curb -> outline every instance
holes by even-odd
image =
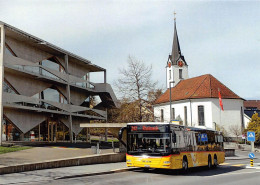
[[[236,157],[238,158],[234,157],[228,158],[226,156],[225,160],[243,160],[247,159],[250,160],[250,158],[248,157]],[[253,159],[257,159],[259,158],[255,158]]]
[[[78,166],[82,165],[99,164],[109,163],[120,162],[124,162],[125,160],[125,154],[123,153],[112,153],[108,154],[104,154],[87,156],[72,158],[67,158],[58,160],[44,161],[36,163],[19,164],[17,165],[10,166],[0,167],[0,175],[3,174],[17,173],[20,172],[37,170],[55,168],[63,167]]]
[[[113,170],[101,172],[89,173],[85,174],[75,175],[60,177],[55,178],[54,180],[67,179],[72,178],[83,177],[90,176],[101,175],[108,174],[119,173],[128,171],[132,171],[138,169],[142,169],[138,167],[134,167],[128,168],[130,167],[126,168],[125,168]]]

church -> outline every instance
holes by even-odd
[[[179,124],[187,126],[192,126],[215,129],[218,128],[223,128],[228,132],[230,136],[234,136],[231,130],[237,128],[241,129],[245,128],[244,119],[244,110],[243,103],[244,99],[240,97],[209,73],[207,74],[195,77],[189,78],[188,71],[188,64],[181,52],[176,25],[176,19],[174,22],[174,35],[172,49],[171,53],[168,58],[166,69],[166,81],[167,90],[155,101],[154,112],[155,121],[166,122],[175,121],[179,121]]]

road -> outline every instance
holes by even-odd
[[[156,185],[172,184],[181,185],[208,185],[206,184],[215,185],[223,184],[228,185],[248,185],[259,184],[260,180],[260,155],[258,154],[255,160],[255,165],[258,169],[250,169],[245,165],[249,165],[249,159],[228,160],[216,169],[209,170],[206,168],[192,168],[188,174],[182,174],[181,171],[175,170],[152,170],[145,172],[139,169],[124,172],[87,176],[82,175],[75,177],[61,178],[65,175],[60,172],[72,174],[76,176],[79,170],[81,170],[88,167],[81,166],[75,167],[44,170],[3,175],[0,176],[0,184],[29,184],[27,185],[52,184],[56,185],[65,184],[75,185],[79,184],[104,185],[102,184],[110,185],[108,184],[133,185],[143,184]],[[97,168],[108,168],[108,165],[103,164],[99,166],[97,164]],[[110,166],[114,164],[110,164]]]

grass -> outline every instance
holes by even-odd
[[[23,150],[31,148],[31,147],[16,146],[6,147],[4,147],[0,146],[0,154],[2,154],[12,152]]]

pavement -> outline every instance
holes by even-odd
[[[125,162],[120,162],[118,163],[109,163],[103,164],[87,165],[71,167],[58,168],[54,169],[49,169],[30,171],[28,172],[16,173],[0,175],[0,184],[16,184],[16,183],[20,184],[24,183],[25,184],[28,182],[37,182],[55,180],[71,178],[90,176],[117,173],[126,171],[130,171],[136,168],[127,168]]]
[[[67,143],[45,144],[34,143],[34,147],[24,150],[2,154],[0,156],[0,174],[28,171],[39,169],[44,169],[58,167],[63,167],[81,165],[85,165],[102,163],[115,162],[120,162],[124,160],[123,154],[118,153],[119,149],[115,147],[115,153],[109,144],[110,143],[100,143],[100,153],[96,155],[96,150],[90,147],[95,147],[95,144],[82,143],[74,144]]]
[[[79,148],[73,147],[53,146],[46,146],[44,147],[34,147],[30,149],[14,152],[3,154],[1,154],[0,163],[0,167],[30,163],[43,162],[53,160],[68,159],[66,158],[82,157],[95,154],[91,148]],[[113,149],[101,149],[100,155],[101,154],[113,153]],[[118,149],[115,150],[118,151]]]

